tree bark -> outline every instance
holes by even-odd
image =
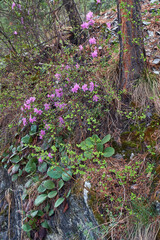
[[[81,31],[81,27],[82,21],[79,13],[77,9],[76,2],[75,4],[74,0],[63,0],[63,3],[67,12],[70,22],[70,23],[72,27],[74,32],[74,36],[75,44],[79,44],[80,43],[81,33],[80,35]]]
[[[136,79],[140,78],[141,74],[144,72],[145,66],[145,52],[143,40],[142,23],[140,7],[140,1],[138,0],[117,0],[118,18],[119,26],[120,54],[120,63],[119,65],[120,71],[119,73],[120,89],[124,89],[128,91],[128,90],[132,88]]]

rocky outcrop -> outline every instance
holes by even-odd
[[[98,239],[99,231],[98,225],[91,210],[89,209],[84,200],[83,197],[78,197],[75,195],[71,195],[69,199],[69,207],[65,213],[63,209],[59,208],[55,214],[50,219],[48,222],[50,226],[49,233],[42,233],[43,238],[33,236],[32,239],[38,240],[42,239],[53,240],[73,240]],[[24,184],[15,183],[13,184],[6,170],[2,167],[0,167],[0,240],[28,240],[27,236],[23,233],[21,229],[22,225],[22,211],[23,207],[22,198],[23,188]],[[93,232],[92,227],[96,229]]]

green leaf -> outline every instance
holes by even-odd
[[[40,195],[36,198],[34,202],[35,206],[38,206],[46,200],[47,196],[47,194],[42,194]]]
[[[22,147],[20,145],[17,147],[17,151],[20,151],[18,152],[22,151]]]
[[[52,198],[56,196],[57,195],[57,191],[50,191],[52,192],[48,193],[48,198]]]
[[[12,174],[12,181],[16,181],[18,177],[18,174],[14,174],[13,176]]]
[[[32,230],[31,226],[27,223],[26,223],[22,225],[22,229],[26,232],[30,232]]]
[[[19,164],[15,164],[12,169],[12,173],[15,174],[17,172],[18,172],[20,165]]]
[[[65,199],[63,198],[59,198],[55,203],[54,207],[56,208],[62,204]]]
[[[41,192],[39,193],[44,192],[46,191],[46,189],[42,183],[38,188],[38,190],[37,188],[38,192]]]
[[[44,212],[42,210],[38,210],[38,212],[37,216],[41,216],[40,217],[44,215]]]
[[[54,214],[54,210],[52,208],[49,212],[49,216],[52,216]]]
[[[86,139],[85,142],[87,147],[89,148],[93,148],[94,146],[94,144],[91,137],[90,137]]]
[[[71,179],[72,175],[72,174],[71,170],[69,170],[67,171],[62,173],[62,179],[65,181],[69,181]]]
[[[109,140],[110,142],[111,136],[109,133],[108,135],[107,135],[102,139],[101,143],[104,144],[108,142]]]
[[[31,135],[32,135],[36,134],[37,130],[37,125],[33,125],[32,124],[31,129],[29,133]]]
[[[107,147],[104,151],[104,155],[103,153],[104,157],[111,157],[115,152],[114,148],[110,147]]]
[[[41,223],[41,225],[43,228],[47,228],[48,230],[49,227],[49,225],[46,219],[45,221]]]
[[[47,180],[43,182],[44,187],[47,189],[51,189],[55,188],[55,183],[54,185],[53,181],[49,180]]]
[[[23,172],[20,168],[19,171],[18,176],[21,176]]]
[[[26,164],[25,169],[25,170],[27,173],[36,171],[36,163],[32,161],[34,160],[31,160]]]
[[[93,157],[93,150],[92,149],[84,152],[84,156],[88,159],[92,159]]]
[[[38,210],[31,212],[30,214],[33,219],[38,213]]]
[[[72,189],[70,189],[67,194],[66,197],[67,198],[70,196],[71,190]]]
[[[10,159],[12,163],[17,163],[21,161],[20,157],[17,155],[16,155],[11,158]]]
[[[44,162],[42,164],[38,166],[38,170],[42,173],[46,172],[47,168],[47,164],[48,163]]]
[[[29,179],[25,184],[25,188],[29,188],[31,185],[33,181],[31,180],[33,179]]]
[[[58,182],[58,188],[59,186],[58,190],[60,190],[64,185],[64,183],[62,179],[61,178]],[[62,173],[62,177],[63,179],[63,175]]]
[[[51,146],[52,145],[47,143],[49,142],[45,141],[44,141],[42,145],[41,146],[41,147],[44,151],[50,148]]]
[[[95,135],[92,135],[92,139],[94,142],[98,142],[99,141],[100,143],[100,139],[97,134],[93,134]]]
[[[32,139],[32,137],[31,136],[27,134],[27,135],[22,138],[21,141],[25,144],[27,144],[31,143]]]
[[[97,143],[97,151],[102,153],[103,151],[103,144],[101,143]]]
[[[55,179],[61,178],[62,176],[62,169],[59,167],[50,167],[47,172],[47,175],[52,178]]]
[[[47,204],[44,209],[45,212],[48,213],[50,206],[50,204]]]

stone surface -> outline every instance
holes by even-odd
[[[86,234],[90,234],[88,239],[96,240],[98,239],[99,231],[98,225],[91,210],[89,208],[82,197],[78,197],[72,194],[69,199],[69,207],[65,213],[63,212],[63,208],[58,208],[53,216],[49,219],[49,224],[51,227],[50,232],[45,239],[48,240],[86,240]],[[24,239],[27,240],[27,236],[21,234],[23,234],[21,230],[22,220],[20,213],[22,209],[22,202],[21,198],[23,191],[25,183],[12,183],[10,177],[7,172],[4,168],[0,167],[0,240],[9,240],[8,227],[8,217],[10,213],[9,224],[10,222],[10,240],[20,240]],[[5,196],[7,192],[8,189],[12,200],[11,203],[10,208]],[[90,231],[91,226],[96,227],[97,225],[96,231]]]

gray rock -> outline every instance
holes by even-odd
[[[68,201],[69,207],[65,213],[63,211],[63,207],[58,208],[54,215],[49,219],[49,224],[51,228],[49,233],[46,238],[48,240],[86,240],[86,234],[90,234],[88,239],[97,240],[100,232],[97,223],[91,210],[87,205],[82,197],[78,197],[75,195],[71,195]],[[9,240],[8,233],[8,216],[10,212],[10,215],[10,240],[17,240],[26,239],[21,230],[22,224],[22,217],[20,213],[23,209],[22,204],[22,200],[21,198],[25,184],[22,180],[13,184],[11,181],[10,177],[7,172],[4,168],[0,167],[0,213],[1,211],[0,220],[0,240]],[[11,208],[9,212],[9,205],[5,198],[6,189],[10,189],[11,199],[12,197]],[[90,231],[91,227],[93,227],[96,229]]]
[[[152,63],[155,64],[159,64],[160,63],[160,59],[159,58],[155,58],[157,59],[154,59]]]

